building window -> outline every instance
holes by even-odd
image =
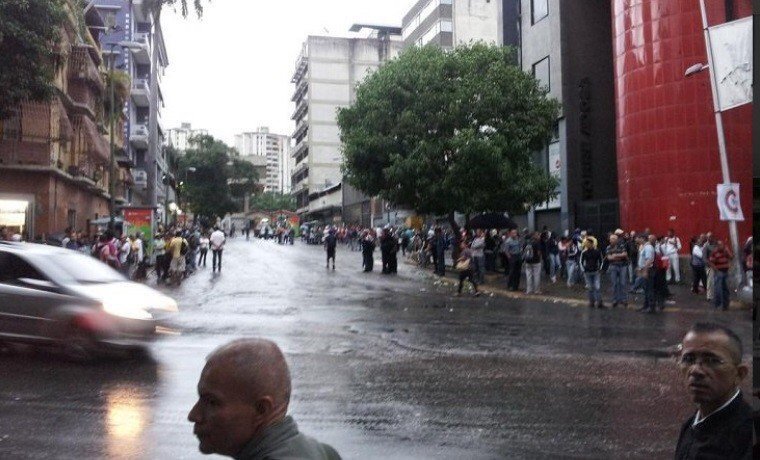
[[[540,85],[550,91],[551,90],[550,81],[550,67],[549,58],[548,56],[533,65],[533,75],[538,81]]]
[[[542,19],[548,16],[548,0],[531,0],[531,4],[532,22],[534,24],[538,22]]]

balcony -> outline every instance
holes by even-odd
[[[300,99],[307,93],[308,87],[308,78],[302,78],[298,83],[292,97],[291,96],[291,101],[296,102]]]
[[[305,117],[298,123],[292,137],[298,141],[299,143],[308,130],[308,117]]]
[[[85,156],[90,158],[99,164],[106,164],[110,159],[110,147],[108,142],[99,130],[97,126],[88,116],[82,115],[77,115],[72,118],[73,131],[74,133],[72,147],[72,151],[78,156]]]
[[[68,77],[71,81],[78,82],[84,82],[94,88],[101,94],[105,89],[105,85],[98,69],[97,65],[94,61],[90,52],[91,46],[79,45],[75,45],[71,47],[71,52],[68,63]]]
[[[0,139],[0,168],[7,167],[38,167],[48,168],[54,165],[51,153],[53,147],[51,141],[41,139],[38,141],[27,139],[23,140],[11,139]]]
[[[296,108],[291,117],[292,120],[298,120],[307,114],[308,110],[308,98],[302,98],[296,103]]]
[[[149,107],[150,101],[150,87],[148,79],[135,79],[132,85],[131,94],[132,98],[137,106],[145,107]]]
[[[149,141],[149,132],[147,124],[136,124],[131,126],[130,134],[129,138],[130,142],[135,148],[140,149],[147,149]]]
[[[133,35],[133,41],[139,44],[140,46],[130,50],[135,60],[139,64],[151,64],[150,47],[150,33],[144,32],[135,32]]]

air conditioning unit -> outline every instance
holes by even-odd
[[[137,187],[147,187],[148,177],[147,172],[143,170],[133,170],[134,185]]]

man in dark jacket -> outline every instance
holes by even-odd
[[[679,367],[691,399],[698,409],[695,415],[689,418],[682,427],[675,453],[676,460],[697,459],[752,459],[753,430],[751,406],[745,401],[739,388],[749,371],[748,366],[741,361],[743,353],[741,340],[732,330],[720,325],[709,323],[698,323],[691,327],[682,341]]]
[[[375,240],[371,230],[364,230],[366,231],[362,234],[361,245],[363,260],[363,272],[370,272],[373,270],[374,262],[373,254],[376,246]]]
[[[193,431],[200,441],[199,450],[205,454],[215,453],[241,460],[265,460],[290,459],[339,460],[340,456],[333,448],[300,433],[294,420],[287,413],[291,391],[290,374],[282,351],[271,341],[259,339],[239,339],[220,347],[209,356],[198,383],[199,398],[187,417],[194,425]]]
[[[335,270],[335,260],[337,243],[337,239],[334,229],[330,229],[327,236],[325,237],[324,242],[327,258],[326,266],[329,270],[330,264],[330,260],[332,260],[332,269]]]

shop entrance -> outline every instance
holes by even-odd
[[[25,240],[29,240],[30,236],[33,235],[33,204],[31,201],[22,199],[6,199],[0,198],[0,228],[5,227],[11,234],[20,234]]]

